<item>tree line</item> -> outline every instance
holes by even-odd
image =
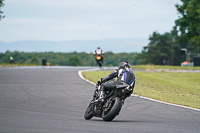
[[[10,61],[10,57],[13,57],[14,59],[17,63],[28,64],[42,65],[42,58],[45,58],[49,64],[50,63],[52,64],[50,65],[69,66],[97,66],[97,65],[94,54],[92,53],[87,53],[83,52],[79,53],[75,52],[67,53],[61,53],[47,52],[41,53],[43,52],[37,53],[32,53],[13,51],[15,52],[7,51],[4,53],[0,53],[0,63],[9,63]],[[117,53],[107,52],[102,56],[104,57],[103,66],[118,66],[120,62],[127,60],[130,64],[135,65],[137,65],[138,64],[140,59],[136,58],[138,57],[138,53]]]

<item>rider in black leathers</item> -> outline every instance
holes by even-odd
[[[98,100],[97,98],[97,101],[103,102],[105,97],[105,92],[106,90],[110,90],[115,89],[115,86],[118,85],[125,85],[123,84],[128,85],[126,84],[131,85],[135,80],[135,75],[133,73],[132,69],[130,67],[129,63],[127,61],[123,61],[119,66],[119,68],[109,75],[103,78],[101,78],[101,80],[96,83],[99,85],[101,84],[100,92],[100,96]],[[117,81],[105,82],[110,80],[114,78],[117,77]],[[133,86],[134,88],[134,85]]]

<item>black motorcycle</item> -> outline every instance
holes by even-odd
[[[106,96],[104,100],[104,102],[96,102],[96,101],[99,97],[99,90],[101,86],[100,85],[96,85],[96,90],[94,91],[94,95],[92,100],[89,104],[89,105],[86,110],[84,116],[85,119],[88,120],[92,118],[93,116],[102,118],[105,121],[111,121],[118,115],[125,100],[128,97],[132,94],[134,88],[135,82],[135,81],[130,85],[129,85],[124,82],[123,85],[117,85],[114,87],[116,88],[111,91],[108,90],[105,92]]]
[[[100,68],[101,67],[102,67],[103,62],[103,58],[102,55],[96,55],[95,57],[96,61]]]

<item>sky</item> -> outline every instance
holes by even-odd
[[[148,38],[155,31],[161,34],[171,31],[175,20],[178,19],[178,13],[175,6],[177,3],[181,4],[180,0],[4,0],[5,6],[1,9],[4,12],[5,18],[0,21],[0,42],[12,43],[13,42],[26,40],[41,41],[55,41],[59,42],[64,41],[97,40],[108,39],[138,39],[146,41],[136,42],[142,46],[148,45]]]

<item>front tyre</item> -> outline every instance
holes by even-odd
[[[117,115],[118,115],[120,111],[122,106],[122,102],[120,98],[119,97],[115,97],[112,102],[113,103],[109,103],[111,104],[106,108],[105,107],[102,113],[102,119],[105,121],[112,121],[116,116]]]
[[[87,120],[89,120],[93,117],[92,104],[90,103],[86,110],[84,114],[84,118]]]

